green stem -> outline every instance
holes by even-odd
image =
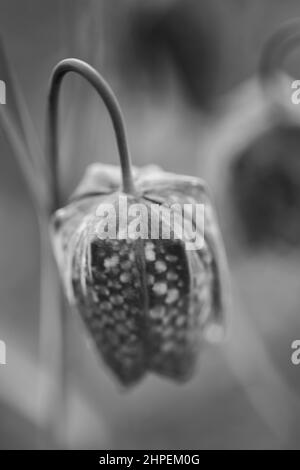
[[[80,60],[71,58],[63,60],[57,64],[53,71],[50,81],[50,88],[48,100],[48,145],[52,192],[53,196],[52,211],[56,210],[62,204],[59,182],[58,131],[58,105],[60,88],[63,77],[69,72],[74,72],[84,77],[97,91],[103,100],[109,112],[113,125],[117,141],[122,172],[123,187],[124,193],[133,194],[135,190],[133,181],[131,159],[127,140],[125,124],[120,106],[112,90],[108,84],[96,70],[86,63]]]

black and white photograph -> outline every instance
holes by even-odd
[[[212,464],[214,451],[300,450],[300,1],[291,0],[0,0],[0,451],[18,451],[89,451],[81,463],[134,469],[142,465],[204,465],[208,450]]]

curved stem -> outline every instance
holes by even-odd
[[[108,84],[98,72],[93,67],[80,60],[71,58],[63,60],[57,64],[53,71],[50,81],[50,88],[48,100],[48,149],[50,162],[51,184],[53,199],[52,210],[57,209],[61,204],[61,199],[58,170],[59,163],[58,140],[58,110],[59,92],[63,77],[69,72],[74,72],[84,77],[97,91],[103,100],[109,112],[115,132],[120,158],[122,172],[123,188],[124,192],[131,194],[135,192],[132,175],[132,168],[130,154],[127,141],[125,123],[120,106],[112,90]]]
[[[259,66],[259,75],[263,85],[268,84],[269,80],[275,77],[278,72],[282,70],[283,62],[287,55],[293,51],[300,43],[300,19],[295,19],[285,23],[270,37],[265,46],[262,54]]]

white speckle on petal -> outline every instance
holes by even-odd
[[[171,289],[168,293],[166,300],[166,303],[169,304],[174,303],[179,297],[179,293],[177,289]]]
[[[127,283],[129,282],[131,278],[130,274],[125,272],[126,273],[122,273],[120,276],[120,281],[123,283]]]
[[[166,264],[162,261],[157,261],[155,264],[155,268],[157,272],[161,273],[166,271],[167,269],[167,268]]]
[[[155,258],[155,253],[152,249],[150,250],[151,249],[146,249],[145,252],[145,257],[147,261],[155,261],[156,257]]]
[[[166,255],[166,260],[170,262],[174,262],[178,261],[178,260],[177,256],[173,255]]]
[[[115,255],[110,258],[107,258],[104,262],[105,269],[106,268],[110,268],[118,266],[119,262],[119,257]]]
[[[145,249],[148,250],[154,250],[155,247],[153,243],[151,242],[147,242],[145,245]]]
[[[174,281],[178,279],[178,275],[173,271],[169,271],[171,272],[168,272],[166,278],[167,276],[167,280],[172,281]]]
[[[160,307],[162,306],[154,308],[149,311],[149,314],[152,319],[160,319],[164,317],[165,311],[164,307]]]
[[[167,290],[167,284],[160,282],[162,283],[156,283],[153,287],[153,291],[158,295],[162,295],[166,294]]]

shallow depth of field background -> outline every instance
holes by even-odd
[[[220,0],[159,2],[163,4],[178,3],[179,9],[172,19],[156,33],[151,32],[151,12],[137,11],[139,1],[77,0],[0,0],[0,30],[40,139],[44,140],[45,110],[48,79],[52,68],[58,60],[71,56],[89,61],[110,81],[120,100],[126,118],[134,164],[156,163],[171,171],[201,176],[209,181],[223,230],[232,277],[233,304],[226,344],[203,347],[197,376],[186,385],[181,386],[150,376],[130,392],[121,392],[110,374],[98,363],[87,348],[78,326],[74,323],[74,340],[69,355],[73,448],[107,448],[209,449],[214,448],[299,448],[300,418],[300,368],[291,364],[291,341],[300,338],[300,247],[282,251],[249,249],[243,242],[234,216],[227,183],[231,140],[243,131],[243,116],[255,106],[255,74],[262,45],[268,36],[283,20],[300,15],[300,3],[296,0]],[[7,344],[7,366],[0,366],[0,448],[33,448],[36,444],[34,422],[37,388],[39,251],[37,222],[21,174],[2,132],[0,138],[0,336]],[[117,163],[117,155],[113,134],[106,110],[94,93],[80,78],[68,77],[63,86],[62,179],[65,193],[70,194],[87,163],[94,161]],[[171,52],[156,51],[154,44],[160,33],[170,38]],[[294,75],[300,78],[299,54],[294,61]],[[51,448],[58,445],[55,439],[47,438],[43,444]],[[227,148],[226,158],[222,158],[222,148]]]

